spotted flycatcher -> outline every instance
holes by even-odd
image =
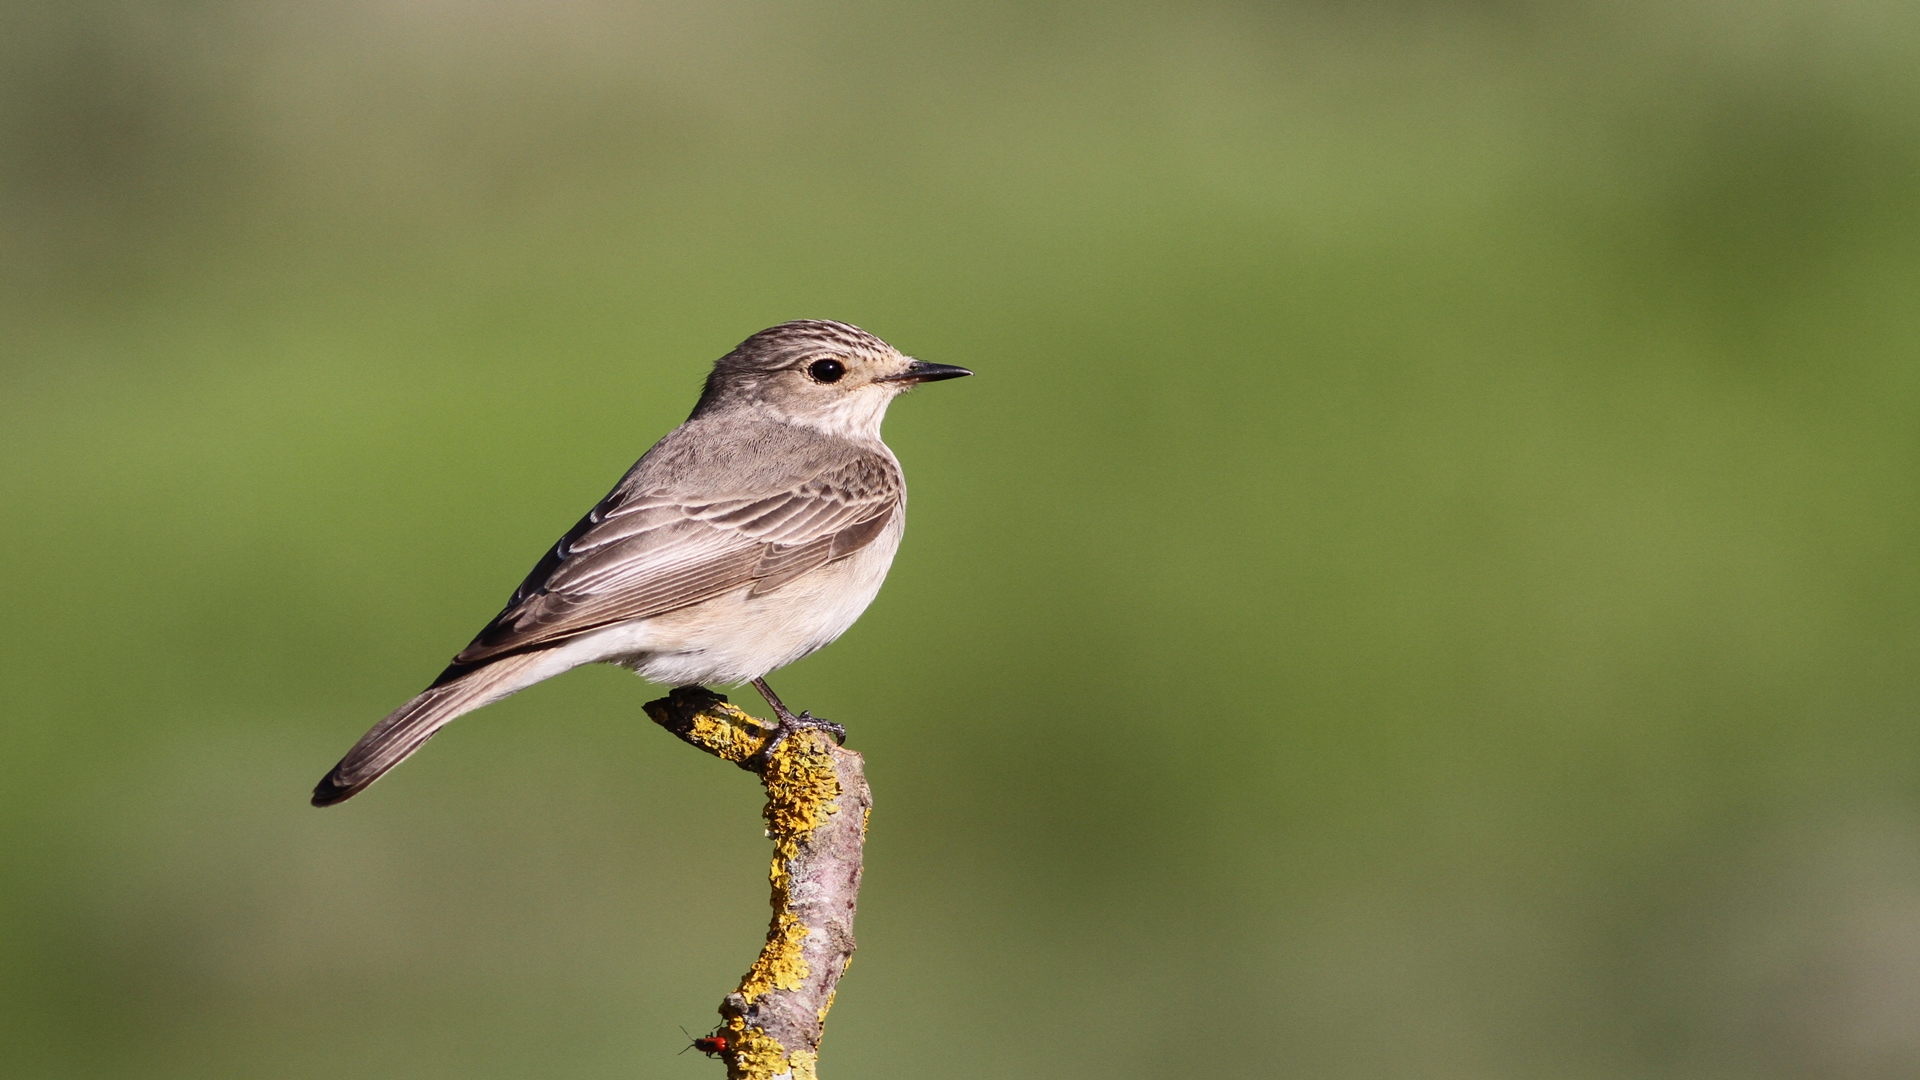
[[[767,685],[764,675],[828,645],[849,628],[875,597],[899,545],[904,525],[905,489],[899,463],[879,435],[889,402],[917,384],[972,374],[964,368],[913,360],[869,333],[841,322],[792,321],[757,333],[717,362],[690,417],[647,452],[608,494],[537,563],[503,609],[425,690],[369,730],[313,791],[314,805],[334,805],[361,791],[459,716],[582,664],[613,662],[670,687],[751,682],[774,710],[782,731],[824,722],[791,713]]]

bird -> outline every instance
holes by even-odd
[[[457,717],[584,664],[615,664],[669,687],[752,684],[775,713],[777,738],[806,727],[824,727],[845,738],[838,725],[787,709],[764,676],[828,645],[850,628],[878,593],[903,536],[906,490],[900,463],[881,438],[881,423],[892,400],[920,384],[972,375],[967,368],[912,359],[858,326],[830,320],[798,320],[756,332],[715,363],[690,417],[647,451],[603,498],[539,560],[502,609],[426,689],[374,725],[315,787],[312,804],[333,806],[364,790]]]

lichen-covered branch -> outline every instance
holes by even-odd
[[[804,729],[793,733],[769,753],[764,753],[772,732],[759,721],[712,692],[689,686],[644,706],[650,717],[686,742],[759,775],[769,795],[764,814],[774,849],[770,873],[773,915],[764,949],[738,987],[719,1007],[723,1021],[716,1043],[733,1080],[816,1080],[816,1062],[826,1016],[838,982],[854,951],[853,922],[862,869],[862,850],[871,799],[860,754],[838,747],[822,730]]]

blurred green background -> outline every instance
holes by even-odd
[[[6,0],[0,28],[0,1074],[29,1078],[702,1077],[720,1066],[681,1049],[754,954],[767,903],[755,784],[654,729],[638,708],[658,691],[610,668],[576,672],[462,721],[368,795],[329,813],[305,805],[310,785],[365,728],[432,678],[558,534],[689,408],[708,364],[749,332],[789,317],[845,318],[920,356],[980,372],[899,402],[887,429],[915,492],[909,535],[882,597],[841,643],[775,678],[786,698],[850,725],[877,789],[860,939],[824,1048],[829,1077],[1782,1078],[1888,1080],[1920,1071],[1920,10],[1891,0],[1092,4]]]

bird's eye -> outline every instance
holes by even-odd
[[[807,369],[811,377],[815,380],[822,383],[835,383],[844,376],[846,370],[844,365],[839,361],[831,359],[824,359],[813,362]]]

